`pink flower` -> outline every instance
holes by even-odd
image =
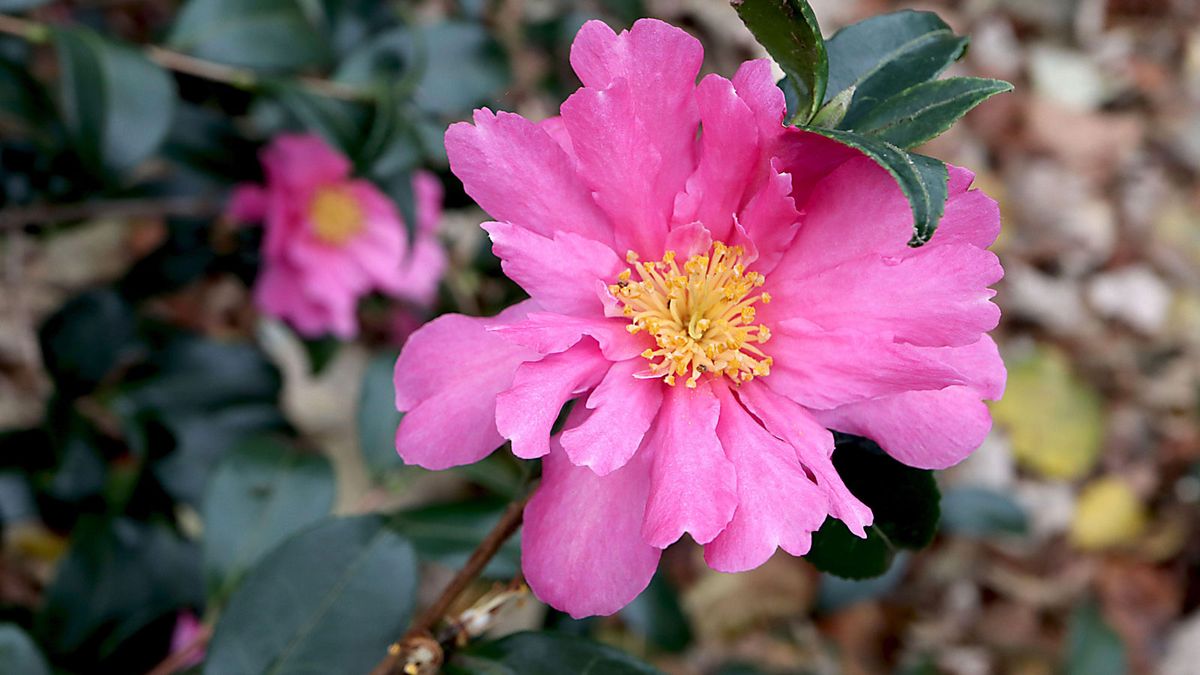
[[[230,204],[230,216],[241,221],[263,221],[266,228],[262,268],[255,290],[255,301],[263,312],[289,321],[301,333],[310,336],[331,333],[345,339],[357,334],[356,310],[359,299],[376,289],[424,307],[432,304],[446,260],[435,234],[440,217],[441,187],[434,176],[422,172],[413,179],[419,225],[414,245],[410,248],[404,224],[393,203],[369,181],[352,178],[350,161],[313,135],[286,135],[277,138],[260,154],[266,176],[266,186],[245,185],[237,187]]]
[[[203,637],[204,627],[195,614],[189,610],[180,610],[177,615],[176,622],[172,632],[169,654],[173,655],[186,652],[179,664],[180,668],[187,668],[200,664],[204,659],[206,650],[203,645]]]
[[[1003,275],[997,258],[986,250],[999,231],[997,204],[970,186],[972,174],[952,167],[946,215],[929,245],[910,249],[911,212],[889,174],[846,146],[782,125],[785,105],[766,61],[749,61],[730,81],[712,74],[695,84],[703,53],[696,39],[660,21],[642,20],[620,36],[595,20],[583,26],[572,47],[571,64],[584,84],[561,107],[561,116],[537,124],[511,114],[477,110],[473,124],[454,124],[445,135],[451,166],[472,197],[497,220],[484,225],[507,274],[531,296],[491,319],[444,315],[415,333],[397,360],[397,408],[407,412],[397,432],[398,452],[408,462],[435,469],[476,462],[508,438],[517,457],[543,459],[543,480],[525,511],[522,564],[530,586],[543,601],[576,616],[614,613],[646,588],[663,549],[687,533],[703,546],[712,568],[733,573],[761,565],[779,548],[800,556],[828,514],[862,536],[873,515],[843,484],[831,461],[833,429],[869,436],[906,464],[935,469],[955,464],[979,445],[991,424],[982,400],[1000,397],[1006,372],[988,332],[1000,317],[988,287]],[[550,435],[562,405],[577,398],[561,433]]]

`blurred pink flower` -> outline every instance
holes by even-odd
[[[260,310],[288,321],[301,333],[310,337],[330,333],[347,340],[357,334],[357,301],[374,290],[423,306],[431,305],[447,260],[436,236],[441,206],[441,188],[436,178],[424,172],[413,178],[418,224],[414,245],[410,248],[404,225],[395,205],[370,181],[352,178],[350,161],[313,135],[284,135],[276,138],[261,154],[267,185],[241,185],[235,190],[228,210],[232,218],[243,221],[263,221],[266,227],[262,269],[254,292]]]
[[[196,644],[204,629],[203,625],[194,613],[189,610],[178,611],[176,622],[172,634],[169,653],[173,655],[186,650],[189,652],[179,664],[180,668],[188,668],[203,662],[206,650],[201,645],[198,649]]]
[[[455,123],[445,135],[451,166],[471,196],[498,221],[484,224],[505,270],[532,297],[492,318],[442,316],[414,333],[396,364],[397,408],[407,412],[397,432],[398,452],[408,462],[435,469],[476,462],[508,438],[518,458],[543,458],[542,482],[526,509],[522,541],[524,574],[538,598],[577,617],[615,612],[646,588],[663,549],[687,533],[704,545],[706,562],[718,571],[744,571],[764,563],[778,548],[801,556],[828,513],[862,537],[873,516],[847,489],[831,463],[833,429],[870,436],[901,462],[937,469],[958,462],[978,446],[992,424],[983,400],[1001,396],[1006,371],[987,332],[1000,318],[988,287],[1003,276],[997,257],[986,250],[999,232],[996,202],[970,188],[972,174],[952,167],[945,217],[929,245],[909,248],[913,217],[891,176],[859,153],[824,138],[782,125],[786,105],[765,60],[745,62],[731,81],[712,74],[696,84],[702,47],[686,33],[660,21],[642,20],[620,36],[595,20],[582,27],[572,47],[571,63],[584,85],[561,107],[561,116],[537,124],[511,114],[477,110],[473,124]],[[561,406],[577,397],[561,434],[550,436]]]

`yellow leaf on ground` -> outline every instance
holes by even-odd
[[[1070,532],[1070,540],[1078,548],[1088,550],[1101,550],[1129,544],[1141,534],[1146,524],[1145,510],[1139,498],[1123,480],[1111,477],[1104,477],[1092,482],[1085,487],[1079,496]]]

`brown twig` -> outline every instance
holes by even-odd
[[[134,199],[94,201],[71,204],[44,204],[0,209],[0,231],[28,226],[60,223],[102,217],[125,219],[163,216],[202,217],[219,215],[223,207],[223,201],[214,196],[182,196],[152,199]]]
[[[145,675],[171,675],[185,668],[188,662],[199,652],[206,648],[212,636],[212,627],[203,624],[192,640],[179,649],[173,652]]]
[[[209,61],[155,45],[145,45],[143,51],[148,59],[166,69],[243,89],[256,89],[265,83],[260,76],[252,70]],[[308,92],[322,97],[347,101],[369,102],[376,99],[376,92],[344,83],[312,77],[299,77],[296,81]],[[51,27],[45,24],[0,13],[0,33],[17,36],[34,43],[46,43],[52,36]]]
[[[411,626],[407,633],[389,647],[387,655],[371,670],[371,675],[398,675],[416,649],[431,649],[430,644],[437,645],[432,635],[433,628],[444,618],[452,604],[467,587],[478,576],[507,540],[515,533],[522,523],[524,508],[531,494],[511,503],[497,524],[471,555],[464,567],[457,573],[438,598]]]

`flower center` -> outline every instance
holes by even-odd
[[[326,187],[317,189],[309,205],[309,217],[316,237],[329,245],[342,246],[363,228],[364,220],[362,209],[357,200],[346,190],[334,187]]]
[[[691,256],[681,268],[676,263],[674,250],[665,251],[662,261],[640,262],[632,250],[625,256],[632,267],[623,271],[609,289],[622,305],[624,315],[632,320],[627,329],[632,335],[646,330],[654,339],[658,348],[648,348],[642,354],[650,363],[650,372],[674,387],[677,376],[687,375],[686,387],[695,388],[700,377],[706,373],[726,376],[738,384],[769,373],[773,360],[755,345],[769,341],[770,331],[764,324],[754,325],[756,302],[770,303],[769,293],[755,291],[766,281],[762,274],[746,271],[742,262],[743,248],[715,242],[708,253]],[[640,280],[631,280],[635,271]]]

